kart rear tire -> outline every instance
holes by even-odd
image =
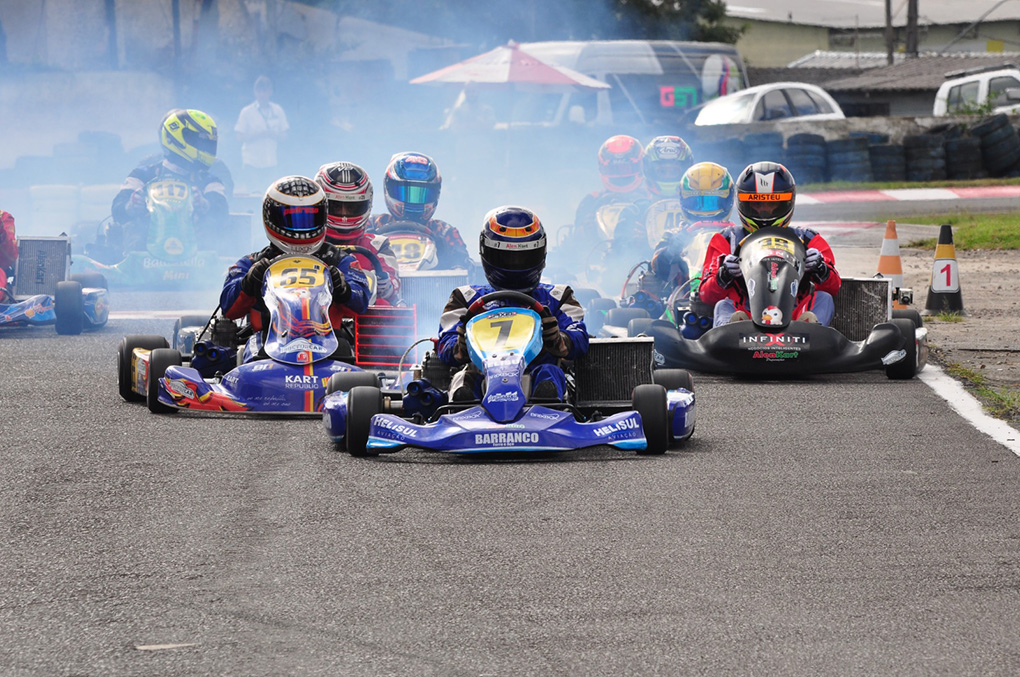
[[[378,388],[380,387],[380,382],[377,374],[365,371],[343,371],[334,373],[328,380],[326,388],[326,394],[331,394],[335,392],[340,392],[349,391],[358,386],[368,386]]]
[[[57,283],[54,299],[56,319],[55,326],[57,333],[61,335],[80,335],[84,326],[84,302],[81,283],[77,281],[64,281]]]
[[[907,380],[913,378],[917,372],[917,347],[915,339],[915,329],[917,325],[911,320],[906,318],[892,318],[892,322],[900,331],[904,338],[903,348],[906,352],[906,356],[900,361],[886,366],[886,374],[889,379],[898,380]]]
[[[131,372],[133,352],[135,348],[139,348],[151,350],[168,347],[168,343],[163,336],[155,335],[130,335],[123,338],[118,345],[118,386],[120,395],[125,401],[134,402],[144,401],[147,397],[134,391],[131,387],[132,382]]]
[[[627,327],[629,337],[635,337],[643,335],[647,335],[648,330],[654,320],[652,318],[642,317],[629,320]]]
[[[79,282],[83,287],[95,288],[99,288],[108,290],[108,283],[104,275],[97,272],[91,272],[87,273],[72,274],[70,280]]]
[[[180,351],[182,347],[179,343],[178,338],[182,329],[190,327],[196,327],[204,328],[210,319],[208,315],[194,314],[181,315],[175,322],[172,337],[172,347]]]
[[[892,318],[907,319],[911,320],[915,326],[919,328],[924,326],[923,318],[918,310],[911,309],[892,309]]]
[[[641,318],[650,318],[649,313],[642,308],[634,308],[630,307],[613,308],[606,313],[604,325],[623,327],[627,327],[631,320]]]
[[[346,446],[349,455],[357,457],[374,456],[379,453],[367,448],[370,426],[372,417],[382,411],[383,405],[383,398],[380,388],[371,386],[355,386],[348,394]]]
[[[636,387],[633,392],[632,399],[633,409],[641,415],[642,427],[647,443],[647,447],[636,452],[642,455],[657,455],[665,453],[668,447],[670,438],[668,408],[666,396],[666,390],[662,385],[654,384],[643,384]]]
[[[182,365],[182,359],[179,351],[167,348],[159,348],[152,351],[150,357],[147,387],[147,406],[150,412],[158,414],[165,413],[176,413],[178,409],[162,404],[158,399],[159,391],[158,382],[164,375],[168,367]]]
[[[655,370],[652,375],[653,383],[663,386],[667,390],[672,390],[683,389],[693,393],[694,391],[694,383],[693,378],[690,372],[684,369],[669,368]]]

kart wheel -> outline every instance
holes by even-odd
[[[368,386],[379,388],[380,386],[378,375],[365,371],[344,371],[334,373],[329,379],[326,389],[326,394],[330,394],[336,392],[348,392],[358,386]]]
[[[183,352],[192,352],[183,350],[182,342],[180,340],[180,334],[182,329],[198,327],[200,332],[205,327],[209,320],[209,315],[193,314],[180,316],[175,322],[172,338],[172,347]]]
[[[132,390],[132,365],[134,348],[139,348],[151,350],[168,347],[167,341],[163,336],[153,335],[129,335],[122,339],[118,347],[118,386],[121,397],[126,401],[144,401],[147,397]]]
[[[923,319],[919,311],[912,309],[892,309],[892,319],[908,319],[912,321],[917,328],[923,327],[924,325]]]
[[[179,351],[166,348],[159,348],[152,351],[150,358],[147,388],[147,405],[151,413],[175,413],[178,409],[162,404],[158,399],[159,391],[158,382],[164,375],[168,367],[182,365],[182,359]]]
[[[653,383],[663,386],[667,390],[672,390],[683,389],[693,393],[694,391],[694,383],[693,378],[689,371],[682,369],[659,369],[654,371],[652,375]]]
[[[348,395],[346,444],[348,453],[353,456],[374,456],[378,453],[367,448],[371,420],[374,415],[381,412],[383,407],[383,397],[379,388],[371,386],[355,386]]]
[[[909,319],[903,318],[895,318],[891,321],[900,331],[904,338],[903,348],[906,352],[904,359],[886,366],[886,374],[888,378],[898,380],[912,379],[917,374],[917,347],[915,337],[915,323]]]
[[[642,426],[647,442],[647,447],[643,450],[638,450],[637,454],[648,455],[664,454],[667,449],[669,442],[669,431],[668,408],[666,398],[666,390],[663,386],[656,384],[644,384],[636,387],[633,392],[632,403],[634,410],[641,414]]]
[[[643,335],[647,335],[647,332],[654,320],[652,318],[644,317],[636,318],[630,320],[627,325],[629,337],[635,337]]]
[[[108,289],[108,282],[103,274],[96,272],[91,272],[87,273],[72,274],[70,280],[79,282],[83,287]]]
[[[632,319],[645,318],[649,318],[648,312],[641,308],[614,308],[606,313],[604,325],[623,327],[627,327],[629,323]]]
[[[55,326],[58,334],[63,335],[76,335],[82,332],[84,324],[84,303],[81,283],[74,281],[57,282],[56,292],[54,297],[56,320]]]

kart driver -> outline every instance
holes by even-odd
[[[369,231],[375,233],[382,227],[394,222],[409,221],[421,225],[436,245],[437,267],[443,269],[461,268],[471,271],[475,264],[470,259],[464,241],[456,228],[444,221],[432,218],[437,206],[442,184],[442,177],[433,159],[426,155],[414,152],[404,152],[393,155],[384,175],[384,195],[388,213],[375,216],[370,222]]]
[[[602,239],[599,235],[597,216],[598,210],[607,204],[630,203],[648,199],[649,194],[644,184],[644,177],[642,171],[642,162],[644,151],[638,139],[627,135],[616,135],[606,140],[599,149],[597,156],[599,173],[603,188],[586,195],[579,204],[575,213],[573,233],[580,240],[591,238]]]
[[[706,254],[699,293],[704,302],[714,305],[714,326],[750,319],[746,285],[743,281],[740,260],[735,254],[740,241],[747,235],[761,228],[772,226],[789,227],[795,203],[795,184],[793,176],[783,165],[772,162],[757,162],[746,167],[739,176],[736,183],[738,213],[741,225],[727,228],[712,236]],[[812,229],[790,228],[801,239],[807,249],[804,265],[805,281],[799,288],[792,319],[829,325],[834,313],[834,297],[841,285],[841,278],[835,268],[833,251],[825,239]]]
[[[0,208],[0,300],[2,300],[5,292],[9,294],[8,287],[8,270],[13,268],[18,256],[18,251],[16,241],[14,216]]]
[[[481,398],[482,376],[470,361],[466,343],[464,317],[470,304],[480,297],[497,290],[511,290],[525,293],[543,305],[542,316],[543,349],[527,368],[532,377],[532,398],[563,400],[566,392],[566,382],[562,360],[575,360],[587,352],[588,336],[583,320],[583,309],[569,286],[539,283],[546,261],[546,233],[538,218],[529,209],[513,206],[503,206],[490,211],[486,217],[479,240],[480,257],[488,284],[461,286],[452,292],[441,317],[437,353],[442,361],[452,366],[467,365],[455,374],[450,389],[452,401],[468,401]],[[504,305],[497,302],[493,307]]]
[[[343,317],[353,313],[363,313],[367,308],[370,294],[367,280],[354,256],[343,252],[325,241],[327,210],[326,197],[321,187],[311,179],[300,176],[287,176],[277,180],[268,188],[263,201],[263,222],[270,246],[242,258],[229,268],[220,298],[220,307],[225,317],[237,320],[247,315],[253,329],[260,332],[268,326],[268,311],[262,296],[263,281],[272,261],[283,254],[313,256],[329,266],[333,297],[329,312],[333,329],[339,329]],[[249,361],[253,356],[246,354],[245,361]]]
[[[376,301],[382,305],[396,305],[400,299],[399,295],[400,283],[398,275],[396,256],[385,236],[367,233],[373,198],[373,187],[366,171],[359,166],[348,162],[336,162],[320,167],[315,180],[322,187],[327,199],[326,241],[341,248],[356,246],[365,248],[377,256],[383,272],[376,281]],[[364,254],[352,252],[364,270],[370,270],[373,264]]]
[[[223,182],[208,171],[216,161],[217,139],[217,126],[211,117],[201,111],[193,109],[175,109],[166,114],[160,126],[160,141],[163,148],[163,157],[150,156],[130,173],[113,200],[111,210],[113,222],[106,231],[106,244],[113,254],[122,255],[131,251],[145,250],[149,224],[149,219],[144,190],[147,184],[157,179],[176,179],[187,183],[192,189],[192,198],[197,234],[217,232],[228,216],[228,204]]]

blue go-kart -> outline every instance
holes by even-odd
[[[510,291],[495,291],[476,300],[466,312],[466,338],[470,360],[485,377],[482,400],[450,402],[448,391],[451,370],[430,355],[400,390],[364,385],[348,374],[332,378],[323,406],[323,419],[329,438],[355,456],[369,456],[409,447],[459,454],[526,452],[555,452],[604,445],[645,454],[663,454],[671,444],[686,441],[695,429],[695,401],[691,375],[683,370],[652,370],[652,338],[591,340],[588,353],[569,370],[575,384],[565,401],[529,399],[530,377],[524,370],[542,349],[540,306],[528,295]]]

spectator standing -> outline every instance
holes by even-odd
[[[254,86],[255,101],[242,109],[234,128],[242,145],[242,173],[246,187],[251,191],[260,192],[276,178],[278,161],[277,153],[279,141],[285,139],[289,126],[285,112],[280,105],[270,100],[273,93],[272,81],[267,76],[261,76],[256,79]]]

